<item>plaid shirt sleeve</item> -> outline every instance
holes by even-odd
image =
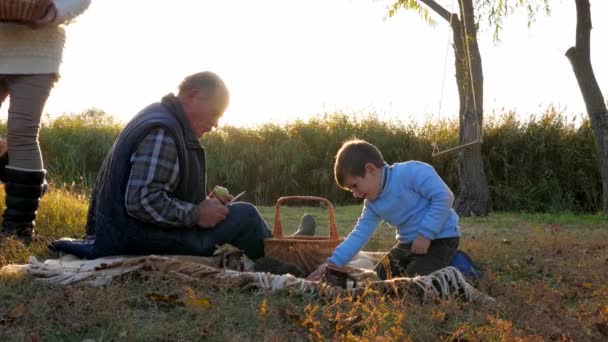
[[[170,196],[176,188],[179,175],[179,165],[175,141],[161,127],[150,132],[141,142],[131,157],[131,172],[125,194],[125,206],[128,214],[142,221],[172,227],[190,227],[195,225],[197,221],[197,205],[179,200]]]

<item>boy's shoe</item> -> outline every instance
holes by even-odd
[[[293,234],[291,236],[299,235],[310,236],[314,236],[315,234],[316,223],[314,218],[311,214],[306,214],[302,216],[298,230]]]

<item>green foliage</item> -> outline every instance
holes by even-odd
[[[480,22],[487,21],[487,26],[493,29],[493,36],[495,41],[499,41],[500,32],[502,31],[504,18],[515,13],[516,11],[523,10],[527,13],[528,20],[527,24],[529,28],[536,19],[537,14],[542,13],[550,17],[551,11],[549,4],[549,0],[467,0],[473,2],[475,14],[475,27],[481,27]],[[396,15],[399,10],[412,10],[418,13],[421,18],[432,26],[436,25],[427,8],[428,4],[425,0],[395,0],[388,10],[388,17],[392,17]],[[453,0],[452,4],[454,8],[447,7],[445,5],[436,4],[437,7],[443,7],[445,10],[460,13],[461,0]]]
[[[77,182],[81,185],[87,187],[92,185],[98,170],[108,150],[121,128],[120,124],[114,122],[112,117],[101,111],[89,110],[77,115],[64,115],[43,126],[40,133],[40,142],[46,166],[53,181],[68,183]],[[53,175],[59,175],[56,180]]]
[[[412,10],[418,13],[421,18],[431,26],[436,26],[436,22],[432,19],[428,10],[426,7],[420,5],[420,2],[417,0],[396,0],[389,8],[388,13],[388,17],[394,17],[400,9]]]
[[[247,190],[246,199],[258,204],[271,205],[282,195],[319,195],[329,199],[336,204],[357,204],[350,194],[336,186],[333,175],[333,157],[343,142],[353,138],[365,139],[378,147],[388,163],[419,160],[432,164],[457,196],[459,183],[456,166],[456,153],[450,153],[431,159],[432,143],[437,141],[442,150],[458,144],[458,121],[427,122],[421,125],[381,121],[374,114],[358,118],[342,113],[334,113],[316,117],[306,121],[299,120],[285,125],[267,124],[252,128],[223,127],[206,135],[202,142],[207,151],[208,165],[208,186],[220,185],[228,188],[234,194]],[[550,211],[597,212],[601,209],[601,184],[595,144],[589,121],[576,125],[554,109],[549,107],[544,114],[522,121],[511,111],[486,118],[482,149],[493,209],[501,211]],[[98,111],[91,110],[78,115],[65,115],[43,125],[40,140],[50,179],[54,185],[67,185],[74,190],[85,191],[93,184],[97,171],[121,128],[110,116]]]
[[[601,205],[601,184],[595,144],[589,121],[585,121],[578,128],[562,114],[550,108],[539,118],[531,117],[526,124],[517,120],[514,113],[505,114],[500,119],[487,122],[484,136],[483,153],[486,170],[490,185],[494,210],[549,211],[559,211],[566,210],[592,212],[600,211]]]
[[[42,122],[39,138],[45,165],[48,172],[48,180],[53,183],[85,190],[93,185],[98,170],[106,154],[122,126],[114,121],[113,117],[100,110],[91,109],[79,114],[64,114],[54,120]],[[0,124],[0,130],[3,136],[6,136],[6,121]]]

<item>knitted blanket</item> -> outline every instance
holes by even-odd
[[[53,286],[61,286],[78,283],[84,283],[93,286],[101,286],[109,283],[115,278],[122,275],[137,272],[159,272],[179,279],[196,280],[212,280],[215,284],[259,293],[272,294],[283,290],[294,291],[302,295],[330,299],[343,295],[358,296],[369,290],[388,295],[416,294],[424,301],[459,296],[484,306],[492,306],[496,303],[494,299],[480,292],[468,283],[460,271],[453,267],[447,267],[428,275],[409,278],[396,278],[389,280],[379,280],[376,274],[368,269],[355,267],[351,265],[373,265],[382,254],[376,253],[362,252],[346,267],[350,275],[357,280],[356,285],[345,288],[335,286],[322,282],[311,281],[288,274],[279,275],[262,272],[250,272],[251,266],[246,265],[243,272],[224,267],[227,263],[226,258],[231,252],[220,252],[212,257],[184,256],[178,255],[114,256],[89,260],[79,259],[71,255],[65,255],[58,259],[50,259],[42,262],[31,256],[28,264],[12,264],[0,268],[0,275],[17,274],[25,274]]]

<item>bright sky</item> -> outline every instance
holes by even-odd
[[[438,26],[432,28],[413,12],[404,11],[392,18],[386,18],[388,0],[171,0],[94,0],[89,10],[69,27],[61,79],[52,92],[45,110],[51,117],[67,112],[79,113],[91,107],[99,108],[125,122],[146,105],[175,90],[177,85],[188,74],[205,70],[215,71],[225,80],[231,91],[231,104],[221,122],[239,126],[268,122],[281,122],[329,112],[361,113],[376,112],[382,119],[421,120],[456,117],[458,108],[451,46],[447,51],[451,38],[446,21],[435,15]],[[514,109],[520,114],[540,113],[551,103],[571,114],[585,113],[584,104],[570,65],[563,53],[574,44],[576,16],[573,0],[552,0],[552,17],[539,16],[531,29],[527,29],[525,12],[506,21],[500,43],[493,43],[491,31],[485,23],[479,37],[484,70],[485,88],[484,108],[486,113],[503,108]],[[604,95],[608,98],[608,49],[605,43],[608,36],[608,23],[604,19],[608,9],[608,0],[591,0],[593,25],[592,36],[592,61],[596,76]],[[438,1],[448,7],[457,0]],[[1,117],[6,118],[6,106],[2,106]]]

